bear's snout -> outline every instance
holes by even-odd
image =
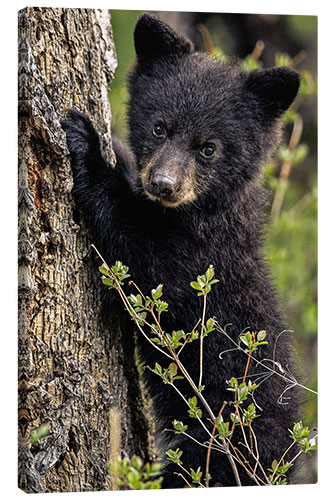
[[[171,196],[175,192],[176,188],[176,183],[175,179],[167,175],[161,174],[155,174],[151,180],[150,184],[148,188],[151,193],[152,194],[163,198],[167,198]]]

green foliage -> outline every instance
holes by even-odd
[[[170,450],[166,451],[166,456],[167,460],[171,461],[176,464],[181,465],[182,465],[182,461],[180,459],[181,455],[182,457],[183,452],[177,448],[176,450],[168,449]]]
[[[230,422],[224,422],[221,417],[216,420],[216,427],[218,431],[215,436],[221,439],[225,439],[231,437],[233,433],[233,431],[229,429]]]
[[[212,52],[211,55],[212,57],[218,61],[222,62],[227,63],[229,59],[227,55],[224,53],[220,47],[214,47]]]
[[[308,39],[317,35],[317,16],[301,15],[286,15],[285,20],[286,24],[290,32],[293,33],[293,36],[298,38],[303,41]]]
[[[190,408],[188,411],[190,417],[193,418],[201,418],[202,416],[202,412],[200,408],[198,408],[197,403],[197,397],[195,396],[188,400],[188,403]]]
[[[114,40],[119,64],[115,72],[115,76],[112,82],[109,96],[112,112],[112,133],[121,139],[126,139],[127,135],[126,108],[126,104],[128,100],[128,92],[125,83],[127,73],[135,57],[135,53],[133,43],[129,43],[133,36],[134,27],[138,17],[143,11],[130,10],[111,10],[111,20]]]
[[[181,434],[187,431],[188,426],[183,424],[181,421],[175,420],[172,422],[175,430],[175,434]]]
[[[134,490],[160,489],[163,479],[161,475],[161,464],[156,462],[150,463],[148,462],[144,464],[143,460],[136,455],[133,455],[130,460],[119,457],[115,460],[114,460],[110,466],[110,472],[116,479],[118,485]]]
[[[317,93],[317,83],[310,72],[308,71],[302,71],[301,74],[301,83],[299,91],[299,95],[305,97],[309,97]]]
[[[30,440],[32,444],[36,444],[41,440],[49,435],[50,433],[49,425],[47,424],[41,424],[39,427],[31,431],[30,436]]]
[[[164,383],[167,384],[173,384],[174,381],[178,379],[182,379],[184,377],[177,375],[177,366],[175,363],[171,363],[168,368],[164,369],[157,363],[155,363],[155,368],[151,370],[154,373],[161,377]]]
[[[295,424],[292,430],[289,429],[291,436],[295,443],[297,443],[299,447],[302,452],[311,456],[312,454],[310,450],[318,450],[315,439],[308,439],[310,432],[309,428],[303,425],[302,421],[295,423]]]
[[[257,350],[260,345],[264,345],[268,342],[263,340],[266,338],[266,331],[262,330],[258,332],[247,332],[243,335],[240,336],[240,339],[247,347],[243,350],[247,353],[252,353]]]
[[[277,461],[278,460],[274,460],[272,463],[272,467],[267,470],[271,473],[269,479],[270,483],[274,485],[278,485],[287,484],[287,479],[286,475],[288,471],[292,466],[293,464],[287,462],[285,463],[282,459],[282,462],[280,466]]]
[[[312,455],[311,451],[314,451],[318,449],[315,438],[308,439],[310,431],[307,427],[303,425],[302,421],[298,421],[300,422],[295,423],[292,430],[289,429],[290,436],[294,442],[291,445],[281,458],[280,461],[274,460],[272,464],[272,467],[267,470],[272,473],[269,476],[269,480],[271,484],[287,484],[287,479],[286,475],[287,471],[291,468],[295,459],[298,455],[303,453],[311,456]],[[284,461],[284,458],[287,453],[296,444],[300,451],[291,461],[287,462]]]
[[[214,269],[212,265],[210,265],[208,269],[204,275],[197,276],[197,281],[193,281],[190,283],[191,287],[198,291],[197,295],[200,296],[207,295],[211,290],[212,285],[219,282],[219,280],[215,279],[213,279],[215,273]]]
[[[128,267],[123,265],[120,261],[117,261],[114,266],[110,269],[103,264],[99,269],[103,276],[101,278],[103,283],[110,288],[117,288],[116,279],[119,281],[119,285],[123,285],[123,281],[129,277],[128,271]]]
[[[195,471],[191,468],[190,467],[190,472],[192,480],[192,483],[196,484],[200,484],[201,476],[202,476],[201,467],[200,467]]]
[[[250,394],[258,387],[257,385],[252,383],[250,379],[248,382],[243,382],[239,384],[236,378],[232,377],[230,381],[230,383],[231,387],[228,387],[227,390],[235,393],[235,401],[239,404],[240,404],[246,400],[249,394]]]
[[[298,165],[304,161],[308,154],[309,149],[306,144],[301,144],[297,147],[295,149],[291,150],[287,145],[283,144],[279,149],[277,156],[278,159],[283,162],[287,161],[292,163],[294,167]]]
[[[275,55],[275,66],[278,67],[290,67],[292,64],[292,59],[288,54],[284,53],[277,52]]]
[[[308,193],[295,205],[289,208],[296,193],[297,189],[289,186],[286,198],[286,207],[282,212],[276,224],[268,227],[267,232],[268,239],[266,249],[276,283],[287,305],[287,312],[291,319],[291,323],[304,341],[313,339],[316,335],[317,329],[317,309],[316,296],[317,282],[316,278],[317,274],[317,189]]]
[[[245,409],[242,416],[243,420],[243,425],[245,425],[246,426],[251,424],[255,418],[259,418],[257,417],[261,416],[256,414],[256,409],[254,403],[251,403],[246,410]]]
[[[224,405],[216,419],[202,393],[205,387],[199,383],[197,388],[180,361],[179,356],[186,343],[198,339],[198,334],[193,338],[194,329],[188,335],[182,330],[175,331],[170,334],[162,330],[159,319],[155,315],[155,311],[166,312],[166,307],[161,299],[164,286],[160,285],[151,291],[151,296],[144,296],[137,286],[133,284],[139,292],[137,295],[132,294],[125,296],[122,289],[123,281],[129,277],[128,268],[118,261],[110,269],[105,262],[100,268],[103,282],[110,288],[116,289],[121,296],[126,309],[139,326],[148,326],[152,334],[158,335],[149,339],[152,343],[156,342],[163,348],[166,355],[174,359],[166,368],[156,362],[154,368],[146,367],[162,379],[163,383],[171,385],[187,404],[189,417],[197,420],[207,429],[202,421],[203,413],[198,404],[198,397],[216,424],[210,436],[210,447],[214,440],[214,449],[225,453],[229,448],[235,427],[241,427],[246,447],[253,457],[253,442],[254,436],[252,426],[253,421],[261,416],[256,414],[255,403],[250,403],[245,410],[243,404],[258,386],[250,380],[246,381],[248,369],[252,354],[261,346],[267,344],[265,331],[250,332],[240,335],[240,340],[247,348],[237,347],[248,356],[242,382],[233,376],[230,380],[228,390],[234,393],[234,412],[230,412],[230,421],[224,421],[222,414]],[[160,464],[143,464],[143,460],[134,455],[130,461],[119,458],[112,464],[111,471],[116,477],[119,485],[132,489],[160,489],[162,478],[152,479],[160,473]],[[200,468],[186,470],[181,460],[182,450],[178,448],[174,450],[170,449],[166,452],[166,458],[179,466],[190,478],[191,483],[184,475],[180,473],[188,487],[204,487],[201,482],[202,474]],[[310,455],[312,451],[317,449],[315,439],[308,439],[310,430],[299,422],[289,431],[293,440],[291,447],[297,444],[301,452]],[[265,480],[272,484],[287,484],[286,474],[292,463],[283,461],[288,449],[278,461],[273,462],[270,476]],[[205,311],[207,294],[211,291],[211,285],[217,282],[214,278],[214,270],[211,265],[205,274],[199,276],[190,285],[204,297],[204,309]],[[175,385],[176,381],[184,378],[189,382],[195,395],[187,399]],[[204,313],[202,319],[201,339],[215,329],[215,321],[211,318],[204,323]],[[191,437],[188,433],[188,426],[179,420],[173,419],[173,432]],[[211,478],[207,471],[204,479],[207,487]],[[148,323],[148,312],[157,323]],[[248,428],[249,436],[245,438],[245,428]],[[221,449],[218,448],[217,439],[221,440]],[[177,375],[179,368],[184,376]],[[206,445],[195,440],[198,445]],[[252,443],[250,449],[247,439]],[[144,312],[145,320],[141,319]],[[202,342],[199,347],[204,348]]]
[[[246,71],[250,71],[258,69],[261,69],[263,65],[261,61],[253,57],[251,53],[250,55],[246,56],[241,62],[241,67]]]

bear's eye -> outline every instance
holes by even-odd
[[[200,150],[200,154],[205,158],[210,158],[214,155],[216,148],[215,144],[211,143],[206,143]]]
[[[158,138],[164,138],[166,135],[166,130],[164,125],[160,122],[159,122],[155,124],[153,128],[153,135]]]

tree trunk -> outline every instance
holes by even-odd
[[[106,157],[113,163],[109,125],[111,116],[107,95],[109,84],[116,66],[116,60],[108,11],[77,9],[27,8],[19,12],[19,281],[19,344],[19,487],[28,492],[84,491],[112,489],[107,465],[111,458],[124,450],[129,454],[138,453],[144,458],[148,457],[146,421],[140,416],[141,399],[132,346],[127,347],[125,356],[120,327],[102,322],[98,297],[98,278],[94,266],[90,238],[75,208],[71,191],[73,183],[68,152],[60,121],[66,107],[75,107],[89,114],[101,136]]]

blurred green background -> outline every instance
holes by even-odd
[[[286,314],[301,363],[302,383],[312,389],[317,390],[317,18],[313,16],[225,14],[170,12],[153,12],[177,31],[186,33],[194,43],[197,50],[206,50],[219,60],[227,60],[236,57],[245,70],[278,65],[289,65],[295,67],[301,74],[302,81],[299,96],[285,116],[285,130],[282,144],[273,162],[266,166],[263,181],[268,188],[269,200],[267,211],[267,236],[266,253]],[[118,61],[118,66],[110,91],[110,99],[113,118],[111,131],[125,142],[127,135],[126,112],[127,91],[126,86],[126,74],[135,57],[133,42],[133,30],[140,11],[111,10],[111,19]],[[317,425],[317,397],[306,390],[302,415],[304,424],[312,427]],[[316,459],[306,460],[301,481],[307,483],[316,482]]]

